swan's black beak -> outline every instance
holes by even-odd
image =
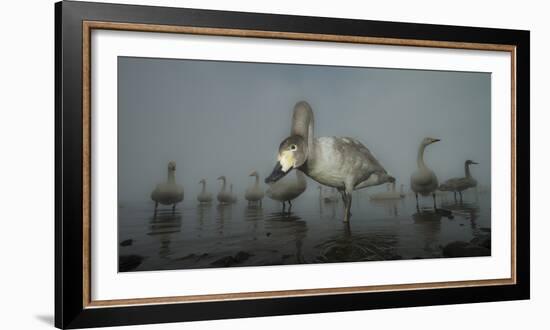
[[[470,163],[475,164],[480,164],[477,162],[471,161],[473,162]]]
[[[271,174],[265,179],[265,183],[268,184],[276,182],[285,176],[290,171],[286,172],[283,171],[280,162],[277,162]]]

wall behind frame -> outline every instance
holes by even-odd
[[[348,329],[382,328],[435,329],[475,329],[484,328],[517,329],[526,325],[547,323],[544,313],[550,301],[550,267],[547,262],[547,234],[550,230],[546,206],[546,193],[550,184],[548,145],[550,138],[550,121],[547,77],[550,73],[550,65],[546,57],[550,50],[547,36],[550,32],[550,23],[546,19],[544,2],[529,0],[520,2],[488,0],[483,2],[466,0],[444,3],[428,0],[408,1],[360,2],[348,0],[333,2],[282,0],[277,1],[215,0],[188,1],[158,0],[117,1],[116,2],[225,10],[247,11],[302,15],[493,27],[531,30],[531,83],[532,213],[531,217],[532,235],[532,300],[526,301],[399,309],[233,320],[145,326],[138,329],[263,329],[300,328],[334,329],[344,327]],[[3,294],[2,307],[9,308],[0,320],[0,327],[8,329],[53,329],[54,225],[53,195],[54,171],[54,123],[53,0],[30,0],[23,2],[6,2],[0,12],[0,34],[4,43],[0,53],[0,201],[1,210],[0,245],[3,272],[0,290]],[[124,327],[130,330],[139,327]]]

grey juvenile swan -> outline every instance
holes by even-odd
[[[168,163],[168,170],[167,181],[164,183],[158,184],[151,194],[151,198],[155,203],[155,212],[157,209],[159,204],[166,205],[172,205],[172,209],[175,210],[176,204],[182,201],[184,197],[184,192],[182,186],[177,184],[175,178],[176,164],[173,160]]]
[[[460,200],[462,201],[462,191],[467,189],[472,188],[477,186],[477,181],[471,176],[469,166],[473,164],[479,164],[471,160],[467,160],[464,165],[465,177],[459,178],[453,178],[446,181],[440,185],[439,190],[444,191],[450,191],[454,192],[454,197],[456,201],[456,193],[458,192],[460,196]]]
[[[390,176],[368,149],[361,143],[353,138],[343,137],[314,137],[314,116],[310,105],[304,101],[295,104],[292,120],[291,135],[282,141],[279,147],[278,156],[278,161],[270,176],[265,179],[266,183],[275,182],[281,178],[293,169],[297,169],[321,184],[339,189],[344,204],[344,221],[348,222],[351,216],[352,192],[358,189],[394,181],[394,178]]]
[[[436,197],[435,192],[438,187],[438,180],[436,175],[431,169],[427,167],[424,161],[424,151],[427,146],[436,142],[440,141],[440,139],[425,137],[422,141],[419,147],[417,157],[417,164],[418,168],[411,176],[411,188],[415,193],[417,210],[418,208],[418,194],[421,194],[423,196],[428,196],[431,194],[433,198],[434,208],[436,210]]]
[[[262,200],[264,196],[264,194],[263,190],[260,186],[259,179],[259,175],[257,171],[253,171],[249,176],[253,176],[255,177],[255,181],[254,185],[248,188],[245,193],[245,198],[248,202],[250,206],[251,203],[257,203],[260,207],[262,204]]]
[[[202,188],[201,193],[197,196],[197,200],[202,204],[206,204],[211,203],[212,199],[212,194],[206,191],[206,181],[205,179],[201,179],[198,183],[202,184]]]

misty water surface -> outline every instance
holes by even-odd
[[[261,208],[247,205],[243,200],[234,205],[199,205],[194,200],[184,203],[174,212],[168,207],[160,209],[155,216],[152,203],[134,203],[121,205],[119,209],[119,241],[124,245],[119,247],[120,271],[130,271],[206,268],[212,267],[258,266],[292,264],[436,258],[444,257],[444,247],[453,242],[473,242],[490,239],[490,198],[488,193],[478,195],[474,192],[465,194],[463,202],[455,202],[452,196],[438,198],[443,211],[435,212],[430,207],[431,199],[424,200],[420,212],[416,210],[414,197],[409,196],[399,201],[370,201],[366,193],[355,194],[352,221],[348,224],[342,222],[342,203],[327,204],[312,196],[296,199],[291,214],[281,214],[280,204],[266,200]],[[490,248],[485,250],[473,250],[473,255],[490,255]]]

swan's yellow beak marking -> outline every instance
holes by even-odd
[[[279,153],[278,161],[280,162],[282,169],[282,171],[286,173],[287,172],[295,165],[295,160],[293,152],[289,151],[283,151],[280,155]]]

